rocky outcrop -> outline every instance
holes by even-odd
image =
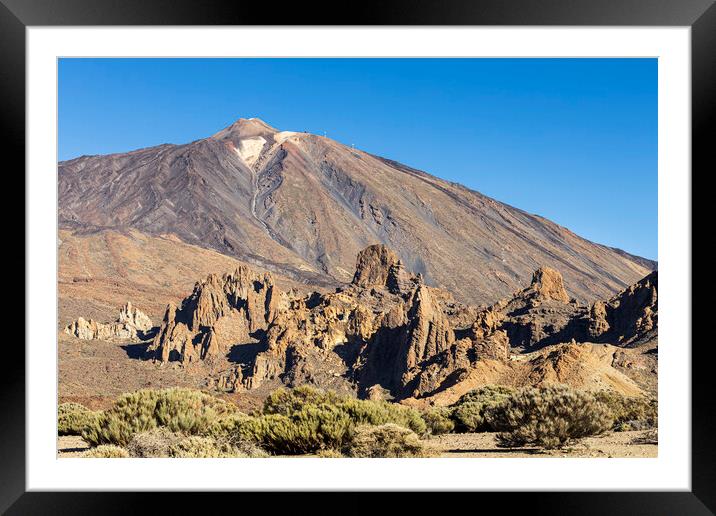
[[[550,300],[563,303],[567,303],[571,300],[565,289],[562,276],[558,271],[548,267],[540,267],[533,275],[530,287],[523,292],[523,297],[541,302]]]
[[[145,339],[149,334],[153,326],[151,319],[128,301],[122,308],[116,321],[109,323],[98,322],[91,319],[87,320],[81,317],[64,328],[65,333],[83,340],[117,340],[138,342]]]
[[[163,362],[174,360],[184,363],[192,363],[200,360],[225,358],[234,346],[253,343],[257,332],[266,330],[279,311],[286,306],[287,297],[275,287],[270,273],[256,274],[247,267],[241,266],[234,273],[221,276],[213,275],[196,284],[191,295],[178,307],[172,304],[168,305],[161,327],[147,351],[150,356]]]
[[[355,273],[352,281],[352,285],[363,288],[378,287],[387,287],[390,292],[396,294],[406,294],[423,282],[421,274],[415,275],[408,272],[402,262],[392,250],[381,244],[377,244],[366,247],[358,254]]]
[[[120,311],[117,321],[118,323],[131,326],[142,332],[147,332],[152,329],[153,323],[149,317],[137,308],[132,306],[131,302],[127,302]]]
[[[589,335],[595,342],[611,342],[632,346],[647,342],[655,338],[658,325],[658,272],[654,271],[643,279],[622,291],[607,302],[597,301],[590,307],[589,330]]]
[[[208,366],[211,385],[226,391],[269,389],[282,385],[314,384],[324,388],[352,391],[361,396],[398,399],[430,397],[463,381],[476,370],[512,363],[516,354],[535,352],[550,345],[572,342],[599,342],[614,338],[614,345],[633,342],[632,336],[656,327],[656,273],[610,300],[583,307],[569,298],[558,270],[538,268],[530,285],[513,296],[488,307],[473,307],[457,303],[448,292],[424,284],[421,277],[408,272],[394,252],[382,245],[370,246],[359,253],[353,283],[330,293],[303,296],[279,291],[269,274],[258,274],[245,267],[222,277],[210,275],[177,307],[169,304],[162,326],[147,352],[157,361]],[[567,364],[565,371],[573,371],[570,351],[560,361],[535,361],[529,374],[544,381],[568,377],[559,364]]]
[[[581,340],[582,324],[575,324],[576,320],[582,318],[586,309],[571,300],[565,289],[561,274],[553,269],[542,267],[533,274],[530,286],[514,294],[511,299],[502,301],[493,305],[493,309],[502,315],[502,328],[506,331],[511,347],[526,351],[561,342],[568,342],[578,334],[577,340]]]

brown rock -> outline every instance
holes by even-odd
[[[564,303],[568,303],[570,299],[564,287],[562,275],[557,271],[548,267],[540,267],[533,275],[531,285],[524,293],[525,297],[540,301],[548,300],[552,300]]]
[[[364,288],[372,286],[385,286],[388,281],[391,269],[399,264],[399,260],[396,254],[385,246],[380,244],[376,244],[363,249],[358,255],[356,265],[356,270],[351,284]]]

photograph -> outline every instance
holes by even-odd
[[[58,460],[100,458],[312,458],[480,459],[521,458],[658,459],[659,99],[660,59],[648,57],[283,57],[57,57],[57,324],[57,398],[56,411]]]

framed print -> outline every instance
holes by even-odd
[[[403,3],[355,6],[350,22],[300,11],[222,2],[1,2],[4,150],[26,177],[26,347],[8,346],[4,396],[2,508],[9,513],[127,511],[150,495],[134,491],[466,491],[494,497],[524,491],[513,500],[544,513],[709,514],[716,508],[707,365],[693,331],[691,297],[692,172],[710,165],[716,9],[711,2],[495,2]]]

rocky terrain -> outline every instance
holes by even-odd
[[[372,245],[359,252],[351,283],[330,292],[305,294],[279,289],[270,273],[258,273],[245,266],[221,277],[213,274],[196,284],[192,293],[178,305],[171,303],[144,357],[160,364],[175,364],[206,377],[208,387],[227,392],[244,392],[305,384],[352,392],[364,398],[385,398],[409,402],[448,404],[469,390],[486,383],[518,386],[563,383],[587,390],[611,389],[630,396],[655,390],[657,341],[657,275],[656,271],[609,299],[584,306],[568,296],[560,272],[546,267],[535,270],[529,286],[490,306],[473,306],[457,302],[449,292],[426,285],[422,275],[411,273],[393,251],[382,245]]]
[[[506,298],[529,281],[530,275],[541,266],[556,269],[564,276],[568,296],[584,304],[607,298],[651,273],[656,263],[586,240],[549,221],[497,201],[462,186],[312,134],[276,130],[259,119],[242,119],[212,136],[182,145],[162,145],[122,154],[81,157],[59,163],[60,289],[62,325],[87,311],[108,317],[108,309],[129,298],[145,307],[153,317],[167,299],[178,301],[187,281],[212,272],[224,272],[243,264],[271,272],[275,280],[329,290],[352,280],[355,256],[369,244],[382,243],[393,249],[406,268],[422,275],[421,297],[433,287],[451,292],[460,303],[478,304]],[[622,330],[605,305],[604,319],[615,333]],[[538,338],[524,334],[525,342]]]
[[[99,323],[92,319],[86,320],[81,317],[64,328],[64,332],[68,334],[83,340],[116,340],[138,342],[150,336],[153,325],[151,319],[145,314],[127,302],[120,311],[117,320],[111,323]]]

